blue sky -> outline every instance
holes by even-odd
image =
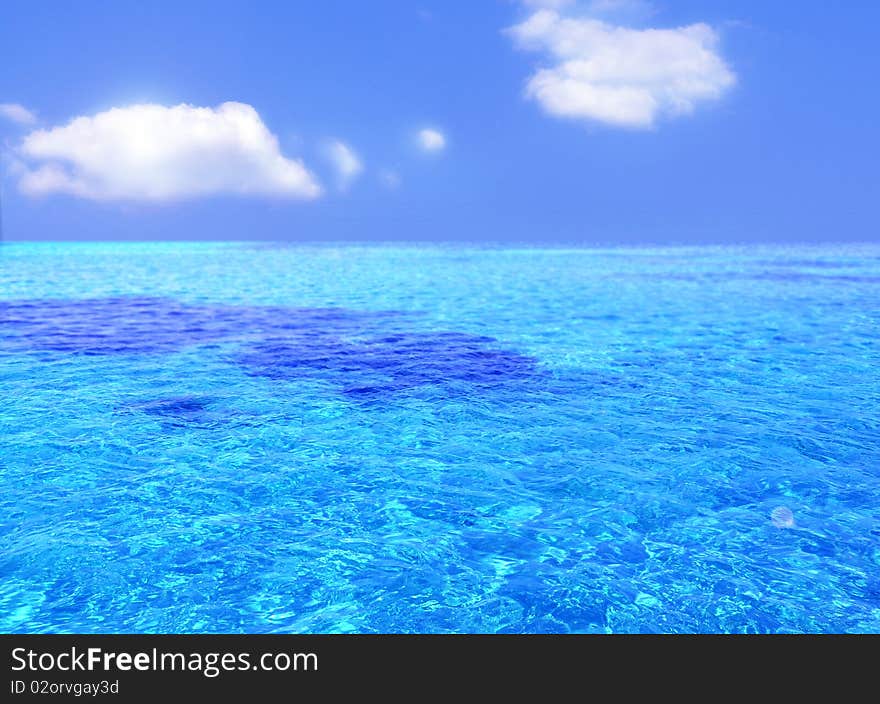
[[[323,2],[88,2],[41,4],[6,0],[0,29],[0,133],[4,146],[4,227],[6,239],[283,239],[295,241],[423,241],[617,244],[878,241],[879,168],[880,54],[876,40],[880,3],[855,0],[836,7],[820,2],[636,0],[430,2],[327,0]]]

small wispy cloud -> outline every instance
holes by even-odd
[[[517,0],[511,0],[515,3],[533,10],[547,9],[552,10],[569,9],[580,16],[598,17],[603,16],[613,16],[619,18],[624,16],[647,15],[653,13],[653,6],[649,0]]]
[[[38,121],[34,113],[18,103],[0,103],[0,117],[20,125],[31,125]]]
[[[398,172],[392,169],[383,169],[378,174],[380,182],[387,188],[393,190],[398,188],[401,184],[401,178]]]
[[[528,7],[557,9],[569,5],[573,4],[574,0],[520,0],[522,4]]]
[[[339,189],[344,190],[363,172],[364,168],[362,161],[350,146],[339,140],[333,140],[327,143],[325,152],[327,157],[336,171]]]
[[[652,3],[647,0],[593,0],[587,4],[584,14],[592,17],[603,16],[615,17],[620,18],[626,16],[646,16],[652,14],[654,10]]]
[[[427,128],[420,129],[417,135],[417,140],[420,147],[423,151],[430,152],[438,152],[443,150],[446,146],[446,138],[444,134],[436,128]]]

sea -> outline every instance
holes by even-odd
[[[725,633],[880,632],[880,245],[622,248],[227,243],[2,243],[0,251],[0,631],[19,633]]]

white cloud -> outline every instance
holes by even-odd
[[[717,53],[718,36],[712,28],[702,23],[671,29],[632,29],[614,25],[592,18],[566,18],[551,10],[540,10],[508,31],[522,48],[545,52],[555,61],[555,65],[537,70],[528,80],[526,96],[538,101],[547,113],[555,116],[596,121],[622,127],[637,128],[652,127],[659,115],[681,115],[691,113],[698,103],[719,98],[735,81],[735,76]]]
[[[606,16],[610,17],[643,16],[653,12],[651,0],[511,0],[527,8],[558,10],[571,7],[578,15],[591,17]]]
[[[29,110],[20,104],[12,103],[0,103],[0,117],[1,117],[18,124],[29,125],[36,122],[36,116]]]
[[[438,152],[444,149],[446,145],[446,139],[443,133],[435,129],[429,128],[423,128],[418,132],[417,137],[419,145],[424,151],[431,152]]]
[[[521,0],[522,4],[528,7],[545,8],[550,8],[557,9],[572,4],[573,0]]]
[[[646,0],[593,0],[588,5],[586,14],[591,16],[632,13],[635,12],[644,13],[650,11],[650,3]]]
[[[314,198],[321,194],[321,188],[301,161],[288,158],[281,153],[277,139],[267,128],[254,108],[244,103],[228,102],[213,108],[182,104],[171,107],[154,104],[139,104],[75,118],[66,125],[32,132],[25,137],[19,152],[30,163],[20,182],[21,190],[30,194],[65,193],[96,200],[133,200],[162,201],[222,194],[259,195],[299,198]]]
[[[384,169],[379,172],[379,179],[385,187],[391,190],[397,189],[401,183],[401,177],[395,170],[389,169]]]
[[[343,190],[348,187],[353,180],[362,173],[364,168],[362,163],[358,156],[350,147],[340,140],[333,140],[326,145],[326,154],[336,171],[338,179],[339,187]]]

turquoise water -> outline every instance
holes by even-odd
[[[24,632],[719,632],[880,631],[880,247],[587,250],[245,245],[231,244],[5,244],[0,247],[0,464],[0,631]]]

